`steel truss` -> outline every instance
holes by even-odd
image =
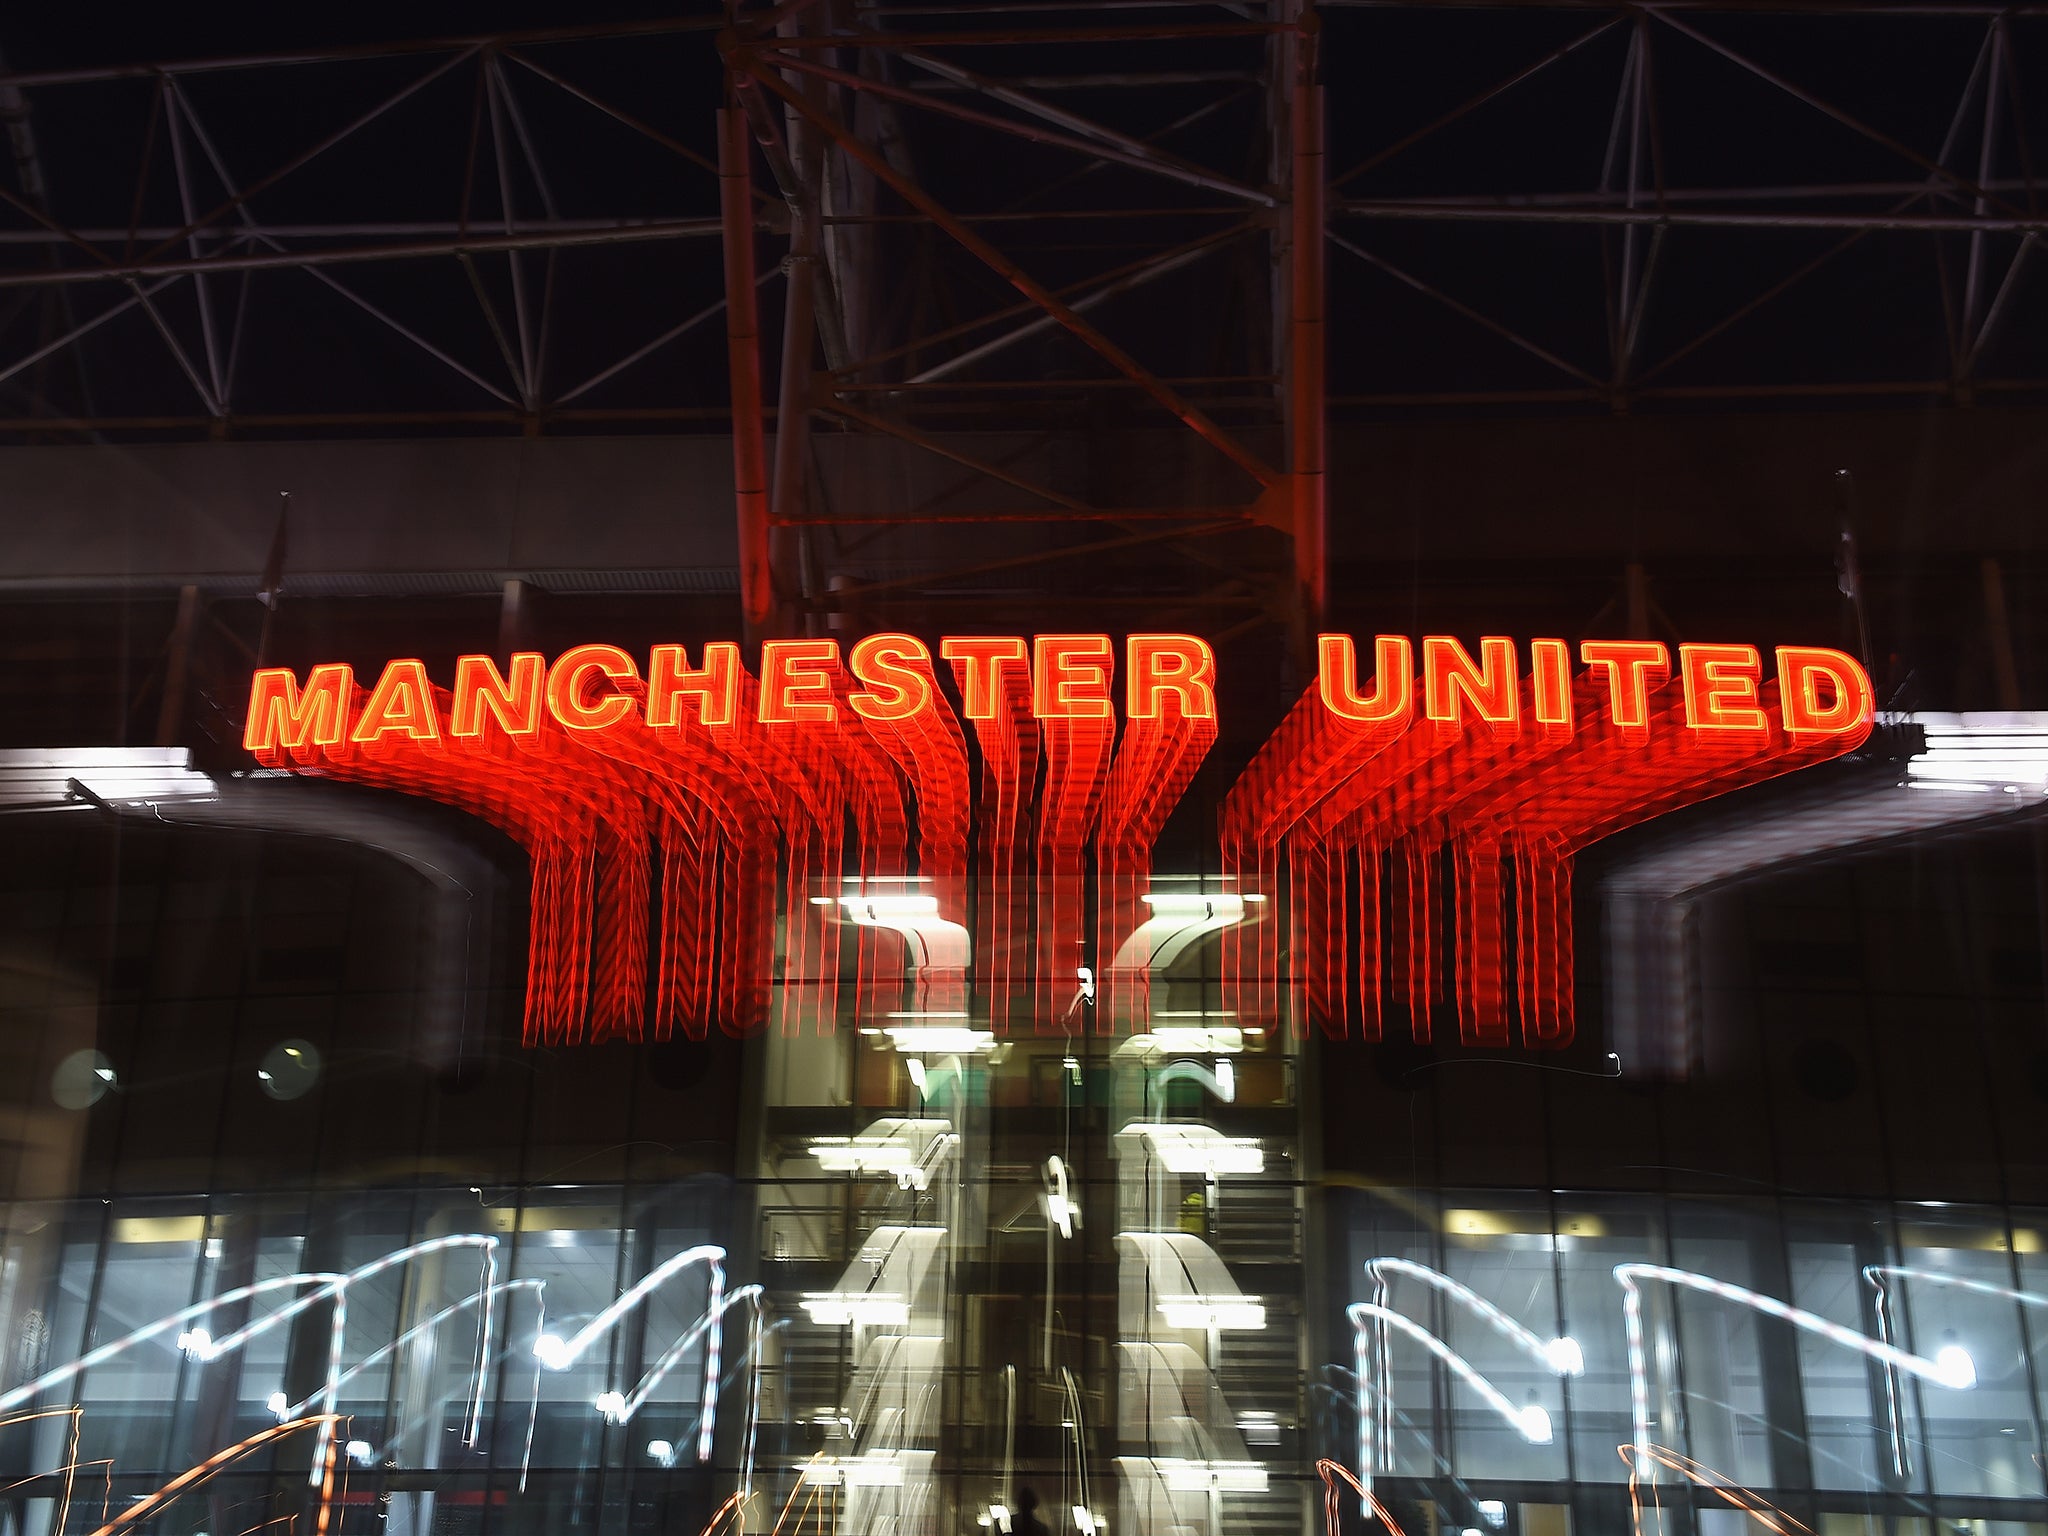
[[[1736,0],[1429,6],[1385,0],[1033,3],[1022,0],[750,0],[723,16],[163,64],[0,74],[15,173],[0,186],[0,428],[13,437],[421,429],[554,431],[732,422],[747,616],[755,631],[824,625],[905,602],[965,601],[1014,572],[1156,569],[1155,607],[1299,624],[1321,606],[1326,421],[1437,408],[1652,409],[1683,402],[2027,399],[2048,389],[2048,315],[2032,269],[2045,222],[2035,152],[2044,122],[2028,83],[2048,36],[2048,6]],[[72,143],[90,120],[129,151],[85,154]]]
[[[1324,455],[1320,92],[1314,85],[1316,24],[1292,3],[1263,8],[1155,7],[1105,25],[1101,7],[1083,23],[995,5],[905,13],[793,2],[749,15],[723,42],[729,86],[720,142],[730,210],[743,210],[757,153],[790,210],[771,470],[758,328],[746,313],[756,286],[751,232],[728,218],[727,268],[736,480],[740,489],[743,603],[752,629],[785,628],[802,621],[1058,560],[1146,561],[1148,594],[1239,606],[1248,622],[1321,608]],[[1194,503],[1103,474],[1088,461],[1102,421],[1131,432],[1158,425],[1186,433]],[[818,584],[821,570],[845,570],[860,520],[869,543],[906,518],[973,526],[916,576]],[[829,472],[851,439],[869,439],[932,492],[908,505],[871,506]],[[1230,294],[1232,272],[1250,275],[1247,311],[1205,369],[1185,349],[1188,327],[1172,317]],[[1025,545],[990,553],[984,522],[1045,524]],[[1276,562],[1265,526],[1290,534],[1296,559]],[[1060,536],[1048,530],[1076,521],[1107,524],[1101,535]],[[1000,442],[959,430],[1008,428]],[[1161,577],[1162,561],[1200,579]]]

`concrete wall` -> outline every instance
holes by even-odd
[[[731,591],[737,565],[730,449],[723,435],[309,443],[229,443],[0,449],[0,592],[131,592],[196,582],[220,596],[255,590],[276,526],[277,492],[292,490],[289,587],[309,596],[493,590],[509,576],[583,590]],[[2048,411],[1977,410],[1340,424],[1332,437],[1333,560],[1416,565],[1545,558],[1605,565],[1633,559],[1832,557],[1839,527],[1834,471],[1852,470],[1866,559],[2038,553],[2048,542]],[[1242,506],[1249,485],[1184,431],[947,435],[946,443],[1098,505]],[[822,435],[813,440],[823,510],[852,517],[910,508],[954,514],[1031,506],[1029,494],[998,485],[965,486],[971,472],[926,451],[884,439]],[[876,535],[863,525],[859,564],[933,568],[1080,536],[1070,524],[926,525]]]

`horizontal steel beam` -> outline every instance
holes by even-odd
[[[1247,519],[1243,509],[1227,507],[1172,508],[1098,508],[1078,507],[1020,511],[969,509],[940,513],[911,512],[776,519],[777,525],[795,527],[931,525],[952,524],[1098,522],[1125,523],[1174,521],[1185,522],[1210,522]]]
[[[552,425],[573,428],[673,424],[714,428],[729,418],[725,406],[596,408],[542,411],[537,417],[514,409],[269,413],[231,413],[223,418],[191,414],[108,416],[0,416],[0,436],[133,432],[209,434],[326,428],[431,426],[493,428],[509,433]],[[1951,379],[1759,383],[1631,388],[1618,393],[1631,401],[1644,403],[1736,400],[1898,398],[1945,399],[1963,390],[1977,397],[2035,395],[2048,398],[2048,379],[2009,378],[1970,381],[1961,387]],[[1604,388],[1561,387],[1548,389],[1351,393],[1330,396],[1332,410],[1461,407],[1611,405],[1618,392]],[[1104,518],[1122,521],[1157,519],[1191,520],[1199,514],[1128,509],[1104,512]],[[989,428],[1014,428],[1020,424],[1012,405],[990,406]],[[862,524],[867,519],[822,519]],[[1033,513],[1028,520],[1038,521],[1050,515]],[[763,412],[773,417],[772,403]]]
[[[1781,14],[1856,17],[1978,18],[2048,15],[2048,4],[2000,4],[1993,0],[1658,0],[1639,7],[1608,0],[1317,0],[1321,8],[1401,12],[1459,9],[1580,12],[1594,11],[1625,12],[1636,10],[1757,15]]]
[[[1744,204],[1771,201],[1826,201],[1863,198],[1878,199],[1914,198],[1968,203],[1969,194],[1922,178],[1914,180],[1756,185],[1737,187],[1668,187],[1654,191],[1640,186],[1632,193],[1626,188],[1480,194],[1448,194],[1387,199],[1409,207],[1494,208],[1507,204],[1539,208],[1629,207],[1632,196],[1638,212],[1646,198],[1655,198],[1661,205]],[[2031,187],[2023,178],[1986,179],[1973,184],[1981,191],[2025,195]]]
[[[460,220],[368,221],[325,224],[252,222],[197,231],[199,239],[216,242],[267,237],[275,239],[330,240],[375,238],[397,240],[447,240],[465,235],[466,227]],[[92,242],[117,244],[132,239],[154,241],[182,237],[182,226],[139,225],[134,228],[99,226],[70,228],[61,232],[38,229],[0,229],[0,246],[33,246],[70,243],[72,236]],[[590,219],[512,220],[512,235],[572,235],[610,232],[639,224],[668,223],[677,221]],[[1242,210],[1234,207],[1222,211],[1242,217]]]
[[[127,281],[170,275],[290,268],[454,256],[516,250],[548,250],[719,236],[723,227],[719,218],[615,224],[584,230],[562,230],[550,233],[495,235],[472,234],[453,239],[386,243],[372,246],[310,249],[112,264],[93,268],[40,269],[0,273],[0,289],[63,286],[110,280]]]
[[[1513,200],[1475,204],[1355,199],[1339,202],[1334,211],[1342,216],[1377,221],[1554,224],[1604,226],[1652,226],[1755,229],[1762,228],[1850,231],[2037,233],[2048,229],[2048,215],[2018,217],[1966,214],[1949,215],[1875,211],[1869,213],[1783,210],[1727,210],[1540,205]]]
[[[161,77],[266,68],[346,63],[486,48],[493,49],[594,40],[696,34],[719,31],[725,24],[721,16],[692,17],[393,41],[376,44],[243,55],[208,56],[168,62],[136,63],[101,67],[17,72],[0,75],[0,89],[60,86],[134,80],[155,81]]]

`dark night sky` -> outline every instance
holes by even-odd
[[[1874,183],[1888,189],[1852,197],[1730,197],[1729,205],[1861,211],[1892,207],[1926,169],[1716,53],[1725,45],[1924,156],[1937,151],[1986,35],[1982,18],[1682,12],[1647,29],[1662,181],[1690,191]],[[1666,386],[1851,385],[1946,378],[1955,298],[1971,255],[1968,235],[1878,234],[1851,242],[1779,300],[1656,374]],[[15,7],[0,17],[0,49],[14,70],[58,69],[675,16],[678,8],[616,0],[602,8],[521,4],[128,7],[115,18],[73,6]],[[1323,41],[1331,173],[1344,171],[1600,22],[1607,13],[1585,7],[1437,7],[1327,12]],[[1600,381],[1612,372],[1605,273],[1620,263],[1620,235],[1588,226],[1420,222],[1333,214],[1333,231]],[[1490,104],[1341,186],[1355,199],[1564,196],[1596,189],[1631,39],[1626,20]],[[1332,395],[1559,389],[1575,379],[1349,252],[1330,249]],[[392,122],[261,200],[266,219],[450,218],[458,202],[470,86],[450,76]],[[1637,350],[1639,378],[1771,286],[1845,242],[1841,230],[1677,229],[1662,242]],[[194,77],[189,88],[236,175],[247,181],[423,68],[418,56],[373,64]],[[566,255],[555,353],[560,383],[719,292],[715,250],[645,247]],[[567,217],[706,217],[717,207],[709,176],[660,157],[524,77],[520,86]],[[126,223],[147,120],[145,82],[33,89],[28,94],[56,214],[73,222]],[[1210,373],[1243,366],[1265,279],[1251,248],[1103,312],[1164,373]],[[709,33],[645,43],[565,45],[541,56],[705,153],[721,84]],[[1057,154],[912,111],[911,148],[924,181],[953,208],[996,208],[1072,166]],[[1992,178],[2015,181],[2048,162],[2048,92],[2026,89],[2048,63],[2048,18],[2012,23],[2010,84],[1987,161]],[[1069,281],[1188,235],[1182,225],[1093,224],[1089,244],[1020,224],[1003,227],[1005,247],[1050,282]],[[471,357],[492,349],[459,273],[355,269],[367,294],[414,322],[446,325],[449,346]],[[959,51],[994,73],[1202,64],[1256,68],[1257,47],[1213,46],[1207,58],[1119,48]],[[1975,372],[1982,379],[2048,376],[2048,304],[2039,281],[2021,281]],[[1248,180],[1262,176],[1257,93],[1170,141],[1184,155]],[[684,350],[592,404],[716,406],[716,356]],[[1132,134],[1149,134],[1204,100],[1201,87],[1061,93],[1061,102]],[[1158,180],[1112,170],[1060,194],[1095,208],[1215,201]],[[943,300],[968,313],[1003,302],[1003,285],[938,241]],[[1026,360],[1043,377],[1100,367],[1062,339]],[[1949,163],[1974,175],[1980,163],[1981,106],[1966,112]],[[477,405],[460,381],[432,380],[416,404]],[[276,409],[316,409],[322,401],[292,389],[277,358]],[[2021,238],[1998,233],[1982,243],[1995,279]],[[902,241],[889,245],[885,276],[899,283],[911,268]],[[327,296],[268,285],[317,318]],[[1965,213],[1968,200],[1926,198],[1919,212]],[[101,412],[116,410],[123,377],[99,384]],[[167,182],[152,191],[159,217],[174,214]],[[348,347],[318,343],[330,368]]]

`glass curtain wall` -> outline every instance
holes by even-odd
[[[712,1267],[679,1259],[726,1241],[731,1215],[739,1051],[722,1044],[522,1051],[517,1042],[517,860],[481,861],[466,892],[481,957],[451,1027],[428,960],[430,886],[383,852],[333,841],[124,823],[84,810],[8,820],[0,990],[6,1137],[0,1227],[0,1531],[42,1536],[122,1524],[168,1531],[241,1531],[324,1518],[328,1532],[702,1528],[720,1494],[714,1464],[700,1464]]]
[[[1317,1452],[1367,1474],[1372,1493],[1400,1528],[1522,1532],[1780,1529],[2040,1532],[2048,1523],[2039,1343],[2048,1315],[2039,1117],[2048,1087],[2036,849],[2027,833],[1903,849],[1724,892],[1699,910],[1694,931],[1707,1064],[1684,1081],[1633,1080],[1595,1038],[1552,1061],[1493,1060],[1395,1045],[1325,1047],[1323,1089],[1330,1190],[1331,1337],[1317,1377]]]

